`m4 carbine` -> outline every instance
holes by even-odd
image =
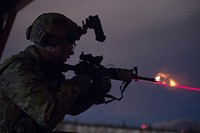
[[[105,102],[104,97],[107,97],[112,99],[108,102],[115,100],[121,100],[123,96],[122,94],[128,85],[132,80],[138,81],[139,80],[144,80],[154,82],[156,82],[155,78],[151,78],[138,76],[138,71],[137,67],[135,67],[132,69],[115,68],[113,67],[107,68],[102,65],[101,66],[102,59],[103,61],[103,56],[97,56],[95,57],[90,54],[84,54],[82,51],[82,53],[80,56],[80,60],[81,60],[78,64],[74,65],[65,64],[64,67],[63,69],[62,67],[62,71],[65,72],[69,70],[74,71],[76,75],[83,74],[90,76],[93,80],[94,81],[95,81],[105,76],[109,76],[110,78],[114,80],[118,80],[123,81],[122,85],[121,86],[121,97],[119,98],[117,98],[111,95],[107,94],[100,94],[100,91],[99,94],[97,89],[96,91],[97,91],[99,98],[97,96],[97,103],[95,104],[99,104]],[[103,100],[102,98],[103,96]]]

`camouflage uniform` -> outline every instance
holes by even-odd
[[[84,111],[93,105],[93,98],[92,94],[87,94],[79,96],[80,92],[79,87],[73,84],[72,80],[66,80],[60,69],[54,69],[63,64],[57,64],[43,60],[40,55],[37,51],[37,47],[33,45],[26,48],[25,51],[13,56],[5,61],[0,65],[0,110],[1,133],[11,133],[15,132],[20,133],[46,133],[51,132],[54,127],[63,119],[65,114],[69,114],[76,115]]]

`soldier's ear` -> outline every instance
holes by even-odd
[[[56,51],[56,47],[52,46],[46,46],[45,49],[51,53],[55,53]]]

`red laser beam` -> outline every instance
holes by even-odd
[[[178,88],[190,90],[195,91],[200,91],[200,88],[196,88],[185,86],[177,85]]]
[[[160,82],[154,82],[157,84],[165,86],[174,87],[181,89],[184,89],[192,91],[199,91],[200,93],[200,88],[196,88],[187,86],[179,85],[172,86],[169,84],[164,83]]]
[[[192,91],[200,91],[200,88],[196,88],[187,86],[180,85],[175,81],[173,79],[169,78],[169,75],[162,73],[158,73],[158,74],[155,78],[155,80],[158,82],[154,82],[157,84],[171,87],[175,87],[180,89],[184,89]]]

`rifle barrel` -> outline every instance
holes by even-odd
[[[144,77],[138,76],[133,76],[133,80],[134,78],[137,82],[137,80],[142,80],[154,82],[157,82],[155,78]]]

